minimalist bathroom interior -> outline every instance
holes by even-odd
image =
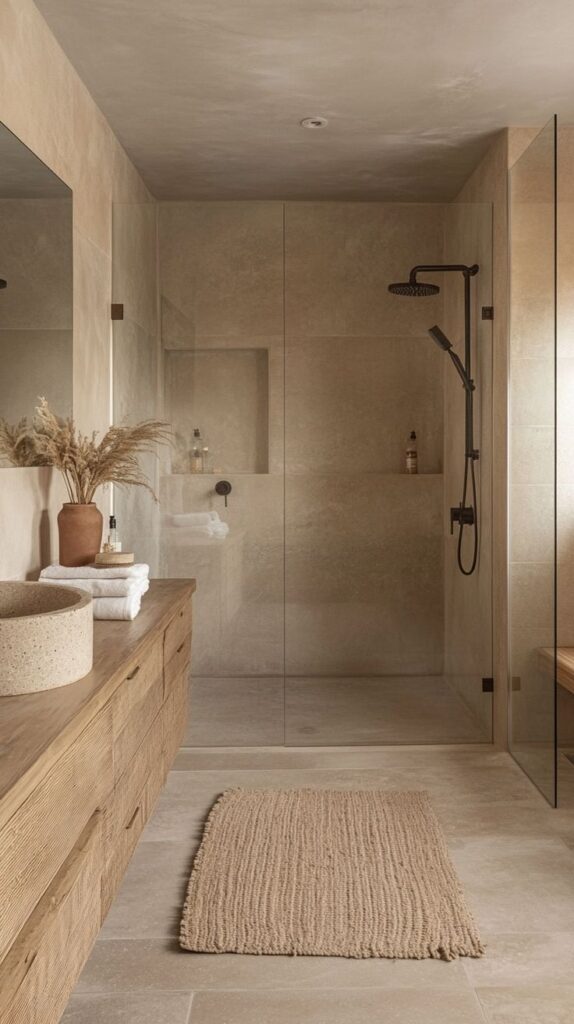
[[[413,1024],[567,1024],[574,1005],[574,307],[574,184],[573,14],[566,2],[421,6],[411,3],[232,4],[211,0],[0,0],[0,918],[0,1024]]]

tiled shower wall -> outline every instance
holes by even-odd
[[[436,676],[444,671],[442,538],[443,364],[425,334],[429,325],[442,319],[442,295],[421,303],[388,294],[388,282],[403,279],[414,263],[441,262],[445,211],[441,205],[357,203],[160,203],[159,252],[162,328],[169,417],[184,438],[162,476],[162,571],[169,575],[196,575],[199,589],[194,644],[194,668],[197,676],[258,676],[270,679],[348,676]],[[194,538],[170,521],[172,513],[217,509],[232,529],[225,542]],[[188,407],[197,409],[198,425],[206,429],[217,474],[197,476],[185,472],[185,433],[192,428]],[[250,366],[260,366],[262,352],[268,367],[267,430],[240,423],[241,392],[258,386]],[[419,436],[420,475],[413,478],[403,474],[406,438],[413,427]],[[233,484],[228,509],[213,488],[219,475]],[[194,389],[201,377],[214,383],[210,403]]]

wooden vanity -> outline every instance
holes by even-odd
[[[162,788],[185,730],[192,626],[191,600],[196,582],[188,580],[156,580],[144,598],[139,616],[132,622],[94,622],[94,662],[91,674],[68,686],[25,696],[0,698],[0,1021],[4,1024],[58,1024],[76,980],[88,956],[146,822]]]

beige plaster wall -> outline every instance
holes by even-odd
[[[74,409],[79,425],[86,431],[105,429],[111,420],[110,383],[112,201],[149,201],[151,197],[108,125],[31,0],[0,0],[0,119],[74,190],[74,312],[73,375]],[[38,470],[12,470],[2,481],[3,528],[0,537],[0,577],[21,577],[39,568],[45,557],[35,525],[45,512],[53,530],[59,498],[52,501],[44,485],[39,483]]]

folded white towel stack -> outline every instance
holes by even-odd
[[[205,513],[191,513],[173,514],[170,521],[172,526],[180,528],[186,528],[186,536],[193,538],[198,538],[207,537],[221,539],[225,539],[230,529],[228,524],[221,520],[218,512],[213,510]]]
[[[107,567],[102,569],[90,566],[69,568],[55,564],[43,569],[40,575],[40,581],[48,584],[56,582],[60,585],[80,588],[91,594],[93,598],[92,606],[94,619],[118,619],[133,620],[140,611],[142,597],[149,588],[149,566],[143,563],[130,566]]]

